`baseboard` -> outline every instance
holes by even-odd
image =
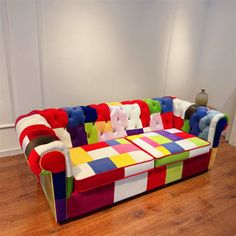
[[[0,159],[2,157],[11,156],[19,154],[22,154],[23,153],[21,149],[22,148],[14,148],[10,149],[0,150]]]

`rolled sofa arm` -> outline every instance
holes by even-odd
[[[186,132],[190,133],[210,142],[211,144],[211,148],[216,148],[219,144],[220,137],[223,130],[227,127],[228,121],[228,117],[227,115],[215,110],[182,100],[178,98],[173,98],[173,119],[174,127],[182,130]]]
[[[20,116],[16,121],[16,130],[20,144],[27,160],[27,162],[31,170],[38,178],[51,208],[55,216],[57,221],[61,221],[65,219],[66,215],[66,209],[65,205],[66,199],[71,195],[73,188],[73,179],[68,147],[61,141],[55,131],[51,127],[45,118],[39,114],[41,111],[34,111],[26,115]]]
[[[37,113],[37,111],[34,111],[26,115],[19,117],[16,122],[16,130],[21,147],[26,157],[28,163],[32,171],[38,176],[40,175],[43,170],[46,170],[54,172],[66,171],[67,176],[71,176],[71,165],[69,157],[69,153],[68,149],[59,138],[54,131],[50,126],[47,121],[44,117]]]

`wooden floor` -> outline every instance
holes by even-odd
[[[0,159],[0,235],[35,235],[39,236],[44,235],[111,235],[178,235],[188,235],[192,236],[196,235],[219,236],[225,235],[229,236],[236,235],[236,148],[222,140],[218,153],[214,169],[199,176],[158,190],[135,198],[91,215],[63,225],[58,225],[54,220],[42,191],[36,179],[29,169],[22,155]]]

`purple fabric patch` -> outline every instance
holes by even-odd
[[[114,200],[114,183],[113,183],[106,185],[102,186],[83,192],[79,192],[75,191],[68,200],[67,202],[68,216],[70,218],[82,215],[105,206],[113,204]]]
[[[128,136],[131,135],[135,135],[143,133],[143,129],[141,128],[139,129],[126,130]]]
[[[67,130],[70,134],[72,143],[73,148],[74,147],[77,147],[82,145],[86,145],[87,143],[87,135],[85,130],[84,125],[80,125],[78,126],[72,127],[68,127]]]
[[[61,222],[65,220],[66,220],[66,199],[58,199],[60,200],[56,200],[55,204],[56,206],[57,222]]]
[[[174,134],[168,132],[164,130],[159,130],[161,131],[157,131],[155,132],[173,141],[176,141],[181,140],[183,139],[179,137]]]

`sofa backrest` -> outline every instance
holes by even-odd
[[[165,97],[161,98],[157,98],[141,100],[137,100],[96,104],[85,106],[79,106],[62,108],[58,109],[54,108],[42,110],[35,110],[28,114],[19,117],[16,122],[16,126],[19,140],[22,147],[27,146],[29,136],[49,135],[51,138],[50,128],[55,132],[53,138],[57,138],[63,142],[67,147],[76,147],[116,138],[121,138],[129,135],[138,134],[151,131],[172,128],[177,128],[187,132],[192,133],[210,141],[208,137],[212,136],[210,126],[211,121],[215,114],[207,108],[201,107],[194,104],[175,97]],[[223,114],[218,115],[219,120]],[[27,132],[27,138],[24,136]]]

